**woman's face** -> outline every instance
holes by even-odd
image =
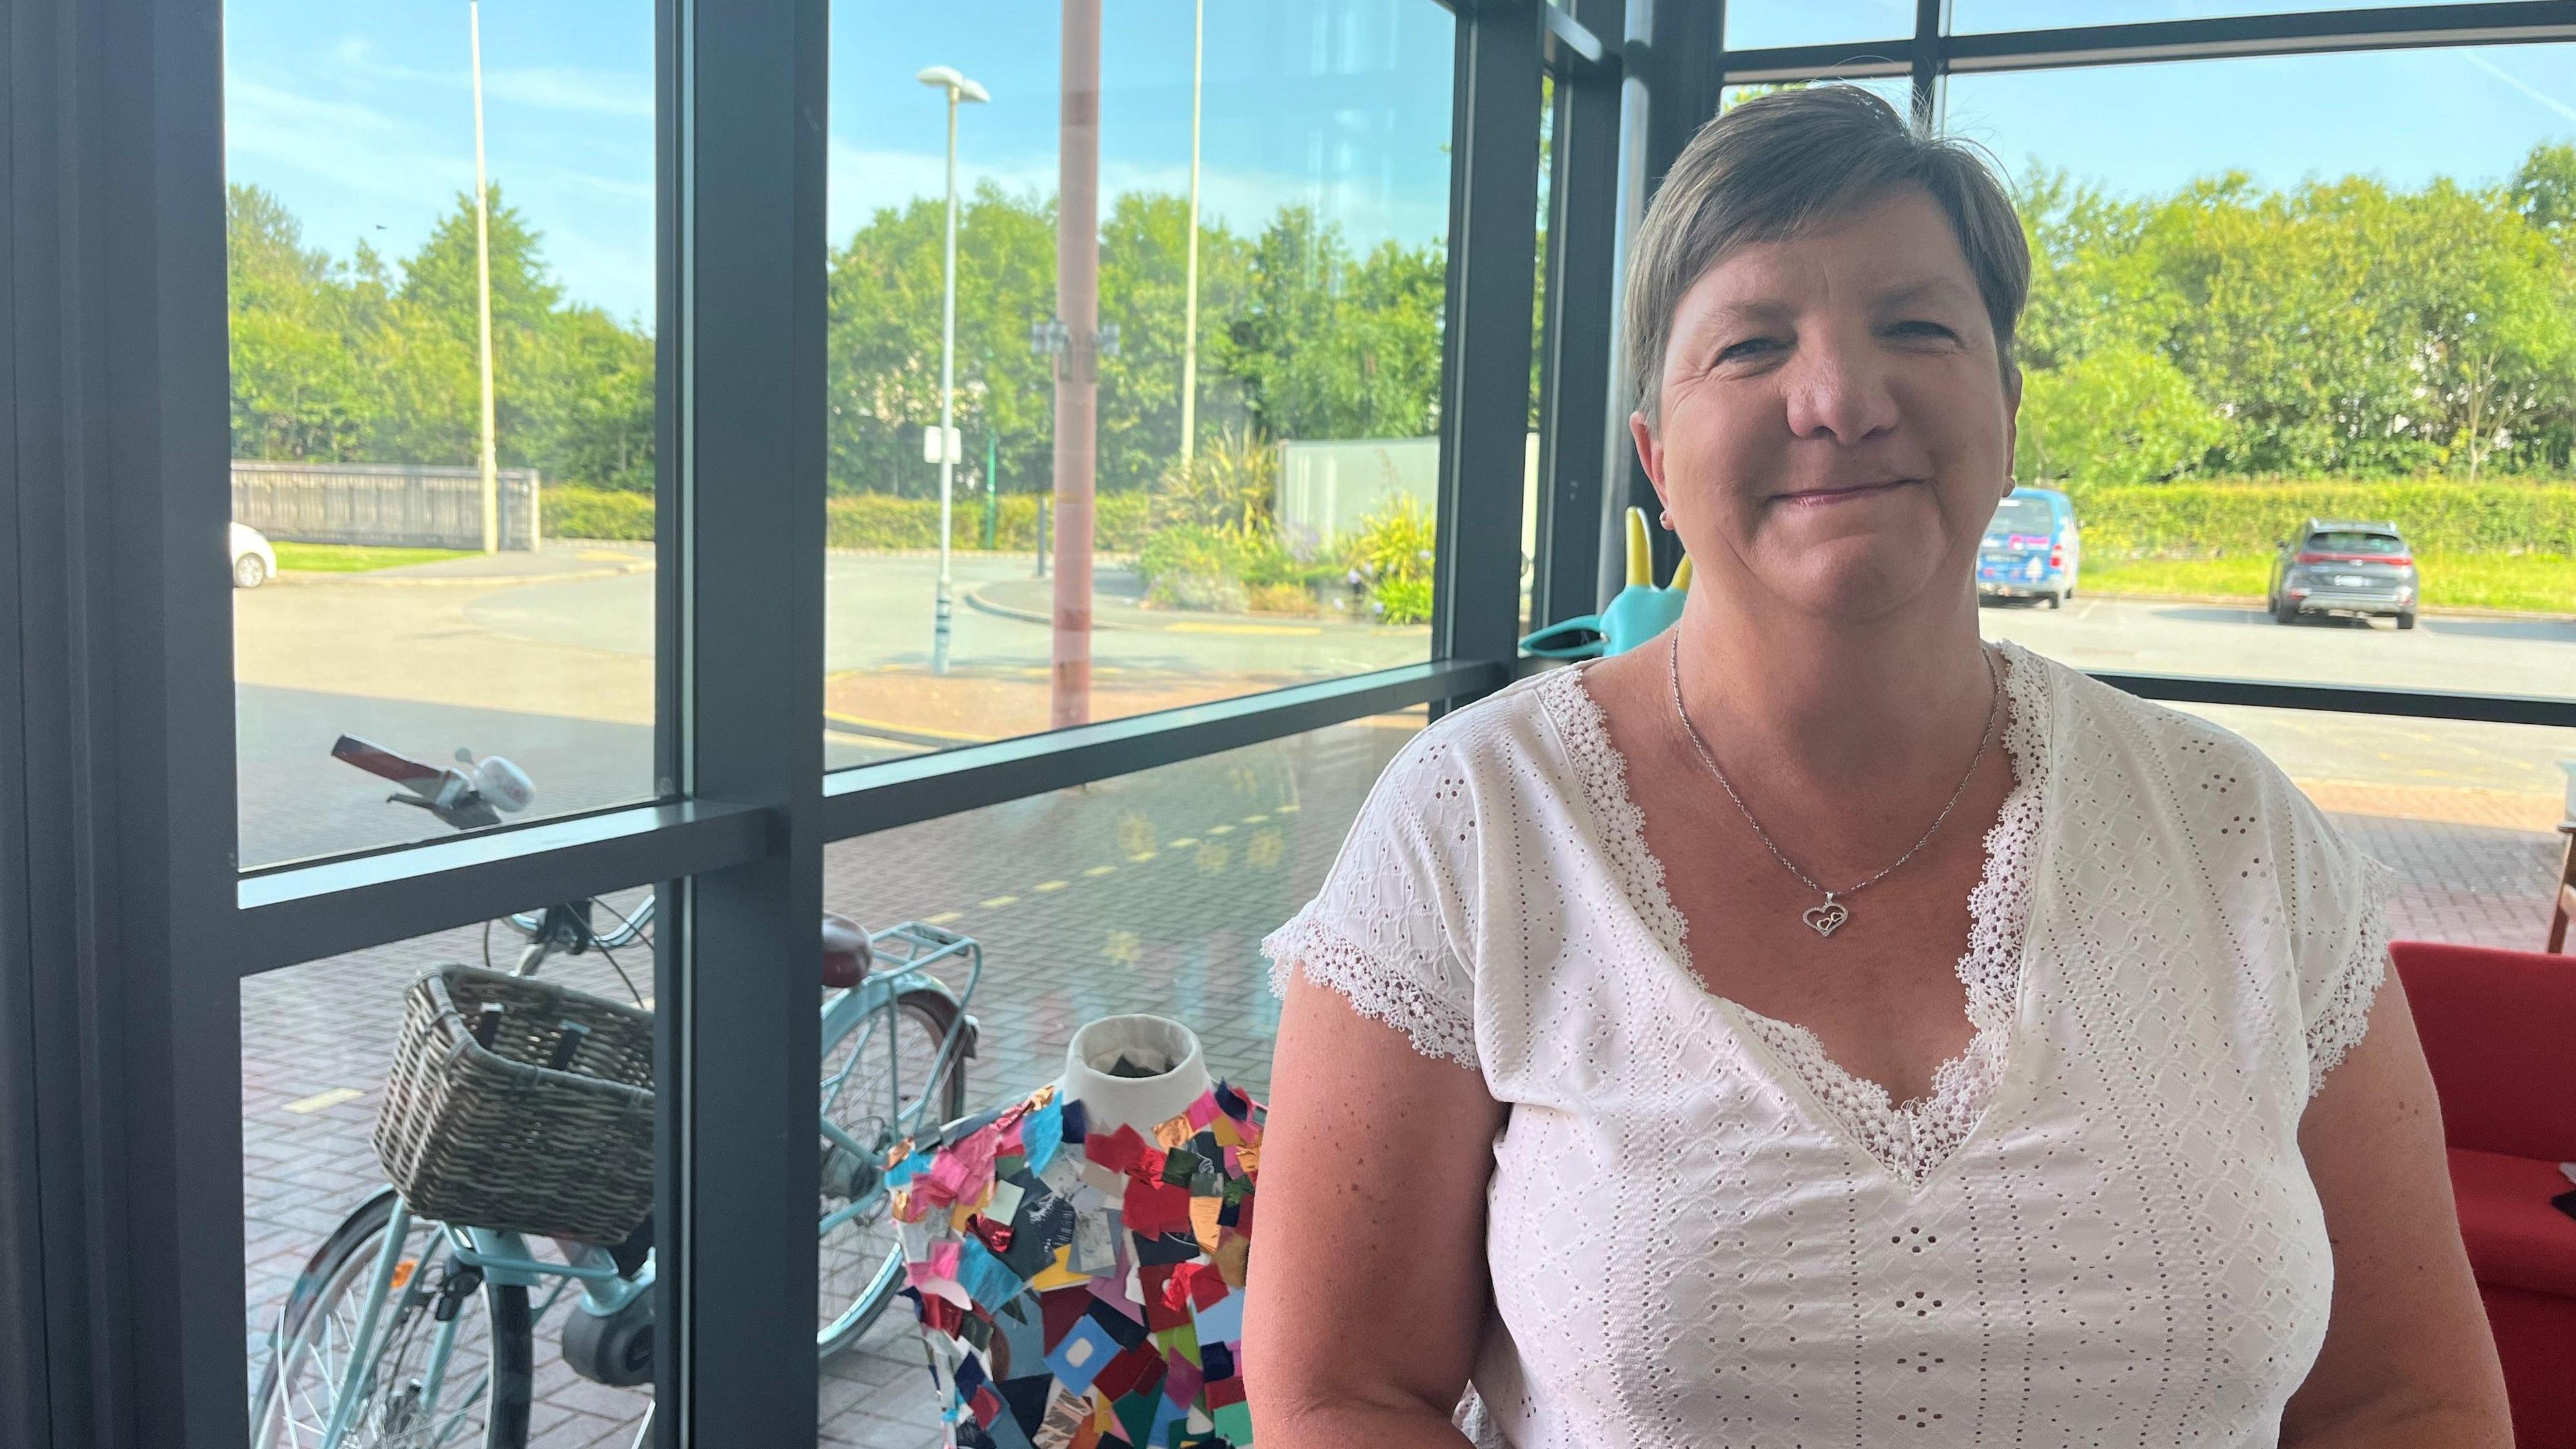
[[[1737,247],[1704,273],[1680,300],[1663,363],[1659,426],[1631,418],[1638,449],[1702,581],[1745,608],[1780,608],[1854,624],[1870,621],[1917,602],[1965,602],[1978,541],[2009,484],[2020,383],[2000,375],[1995,338],[1970,269],[1945,214],[1926,192],[1911,187],[1791,238]]]

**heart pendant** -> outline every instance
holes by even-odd
[[[1829,897],[1826,903],[1809,909],[1803,913],[1803,921],[1818,933],[1820,937],[1828,937],[1849,919],[1849,911],[1845,906]]]

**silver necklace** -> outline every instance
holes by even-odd
[[[1991,650],[1982,649],[1988,668],[1993,697],[1983,736],[1968,770],[1939,814],[1913,846],[1885,868],[1849,887],[1830,891],[1794,863],[1778,847],[1735,790],[1684,708],[1678,668],[1681,629],[1676,625],[1669,654],[1671,691],[1676,715],[1700,759],[1775,859],[1794,876],[1824,897],[1823,903],[1805,910],[1802,921],[1821,937],[1829,937],[1850,919],[1850,907],[1839,898],[1852,895],[1886,877],[1914,857],[1941,827],[1975,776],[1994,737],[2003,701],[2001,684]]]

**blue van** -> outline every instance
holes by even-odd
[[[2059,607],[2077,591],[2080,562],[2080,540],[2071,499],[2059,490],[2016,486],[1999,506],[1984,535],[1978,557],[1977,586],[1981,597],[2045,599],[2052,608]]]

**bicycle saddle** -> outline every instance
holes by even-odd
[[[873,956],[866,931],[856,922],[840,914],[824,913],[821,926],[822,952],[821,981],[826,989],[853,989],[873,967]]]

